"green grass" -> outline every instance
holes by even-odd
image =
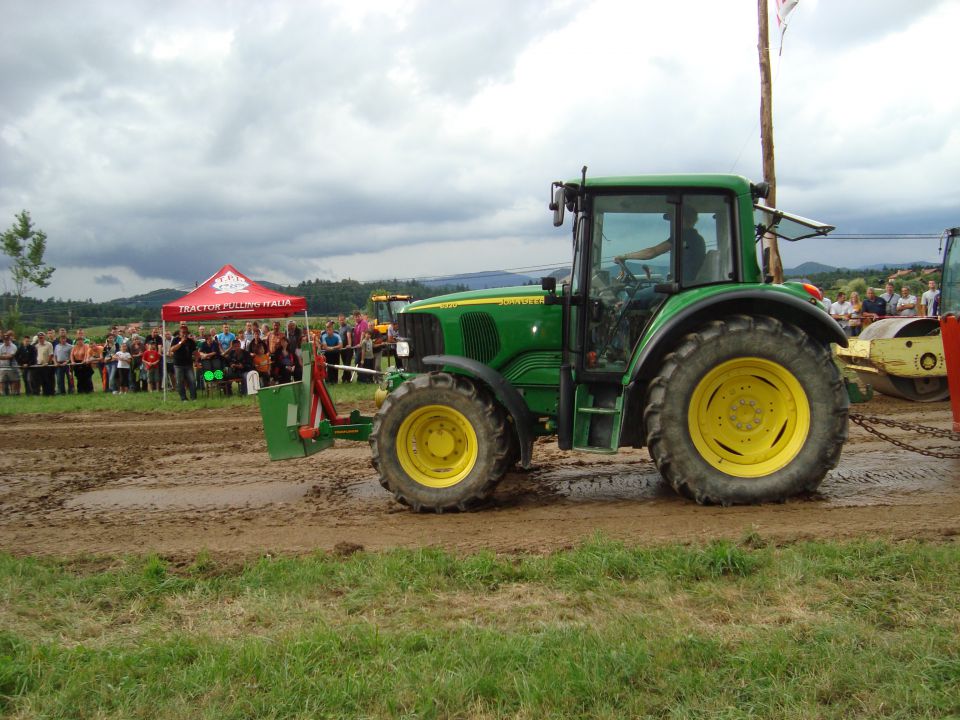
[[[76,412],[182,412],[200,408],[219,408],[243,406],[256,407],[256,398],[236,394],[232,397],[213,395],[208,398],[201,390],[195,402],[181,402],[176,391],[168,391],[165,403],[162,393],[129,393],[121,397],[97,391],[91,394],[44,397],[32,396],[0,396],[0,415],[57,414]],[[352,404],[363,401],[371,401],[377,386],[370,384],[349,383],[329,386],[331,395],[339,410],[344,412],[352,408]]]
[[[358,553],[348,557],[265,558],[242,566],[226,564],[203,552],[190,562],[174,564],[157,557],[62,562],[0,555],[0,711],[14,717],[218,718],[409,717],[572,717],[745,718],[956,717],[960,712],[960,545],[853,541],[768,547],[755,534],[740,544],[719,542],[700,547],[629,547],[600,538],[556,555],[497,556],[487,552],[459,558],[437,550]]]

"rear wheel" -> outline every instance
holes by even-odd
[[[838,371],[828,350],[797,328],[765,316],[734,316],[707,324],[681,341],[676,350],[665,358],[660,375],[651,383],[644,415],[650,452],[663,476],[680,492],[702,503],[736,504],[783,500],[800,492],[816,489],[829,469],[835,467],[847,435],[848,398]]]
[[[370,440],[374,466],[380,472],[381,482],[398,500],[418,510],[464,510],[489,495],[506,470],[510,447],[506,416],[498,404],[470,379],[446,373],[430,373],[404,383],[388,396],[375,417]]]

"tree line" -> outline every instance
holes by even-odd
[[[941,272],[939,267],[918,264],[907,267],[897,266],[885,266],[879,270],[848,269],[844,268],[806,275],[803,279],[821,288],[828,297],[835,298],[838,291],[844,291],[848,296],[851,291],[857,291],[862,299],[868,287],[872,287],[882,292],[889,278],[904,270],[908,271],[891,281],[898,290],[903,284],[909,286],[911,294],[918,296],[927,290],[927,281],[934,280],[940,285]]]
[[[37,299],[27,296],[18,297],[10,292],[0,294],[1,324],[14,330],[19,335],[26,331],[64,327],[69,328],[119,324],[134,322],[160,323],[162,303],[185,294],[167,290],[155,292],[118,301],[96,302],[92,300]],[[285,293],[305,296],[310,316],[333,316],[341,312],[349,313],[357,309],[372,312],[371,294],[393,293],[410,295],[416,299],[423,299],[468,289],[462,285],[431,286],[412,280],[382,280],[365,282],[353,280],[332,281],[316,279],[302,282],[293,286],[278,286],[278,290]]]

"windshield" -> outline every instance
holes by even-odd
[[[789,241],[795,241],[811,237],[825,236],[836,228],[833,226],[776,209],[760,205],[754,205],[755,211],[754,215],[758,238],[770,232],[779,238]]]
[[[395,300],[391,301],[375,301],[375,313],[378,324],[390,324],[398,317],[399,313],[410,301],[406,300]]]

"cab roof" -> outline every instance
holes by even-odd
[[[656,174],[632,176],[586,177],[586,188],[600,189],[607,188],[697,188],[729,190],[739,195],[751,192],[751,183],[746,177],[733,174],[690,173],[686,174]],[[569,181],[567,185],[579,186],[581,182],[580,177]]]

